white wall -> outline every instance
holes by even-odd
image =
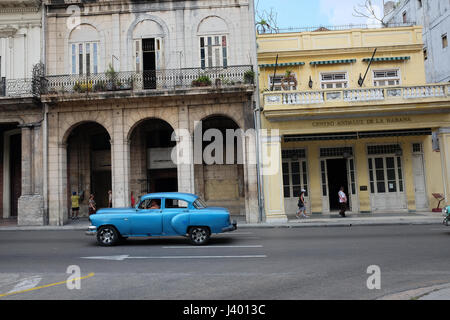
[[[41,54],[41,11],[36,8],[31,7],[29,11],[25,8],[17,9],[21,12],[15,12],[14,7],[7,10],[3,8],[0,9],[0,45],[1,67],[1,77],[5,77],[9,79],[31,78],[32,74],[33,65],[40,62]]]
[[[157,29],[159,34],[163,37],[164,49],[164,69],[171,69],[200,67],[200,44],[198,27],[204,18],[211,16],[217,17],[227,25],[228,47],[228,65],[249,65],[254,63],[255,55],[252,51],[251,41],[255,41],[251,33],[254,23],[254,18],[249,6],[249,0],[199,0],[195,1],[163,1],[133,4],[128,1],[123,1],[122,5],[113,8],[107,13],[103,13],[97,4],[85,4],[81,11],[80,24],[89,24],[97,30],[100,40],[99,72],[103,72],[107,69],[110,62],[114,61],[115,70],[126,71],[135,71],[133,39],[148,36]],[[48,74],[70,74],[70,54],[68,46],[72,30],[67,25],[67,18],[61,16],[66,10],[51,6],[48,15],[47,58]],[[160,27],[153,30],[140,30],[139,25],[141,21],[152,21]],[[84,16],[85,9],[89,14]]]
[[[394,11],[387,17],[386,21],[393,23],[403,23],[402,13],[407,11],[408,22],[413,22],[424,27],[423,32],[424,47],[427,47],[428,57],[425,63],[427,82],[431,83],[444,82],[450,81],[450,47],[442,48],[442,35],[446,33],[450,38],[450,0],[422,0],[422,7],[420,8],[418,0],[402,0]]]

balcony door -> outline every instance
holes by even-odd
[[[142,72],[143,84],[143,89],[156,89],[157,85],[157,71],[162,69],[162,38],[143,38],[135,41],[136,63],[136,72]]]
[[[142,51],[143,69],[144,89],[156,89],[156,55],[155,38],[151,38],[147,39],[142,39]]]

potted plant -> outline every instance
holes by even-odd
[[[196,87],[202,87],[211,86],[212,82],[210,78],[206,75],[202,75],[197,78],[197,79],[192,82],[192,85]]]
[[[296,89],[297,85],[297,81],[294,74],[293,75],[291,70],[286,70],[285,75],[282,80],[282,83],[281,83],[283,90],[290,90],[291,85],[293,84],[293,85]]]
[[[244,83],[247,84],[252,84],[254,83],[255,73],[253,70],[249,70],[244,73]]]
[[[106,89],[112,91],[112,90],[116,90],[117,84],[117,73],[114,69],[111,63],[110,63],[106,72],[107,81],[106,82]]]
[[[73,86],[73,90],[76,92],[81,93],[82,91],[82,87],[79,81],[76,81],[75,85]]]

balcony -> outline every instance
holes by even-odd
[[[310,91],[300,92],[296,91],[272,92],[264,92],[264,102],[265,108],[270,108],[273,106],[279,107],[302,106],[311,106],[320,105],[324,107],[333,105],[335,106],[340,104],[349,106],[360,104],[381,104],[386,103],[391,104],[412,102],[413,100],[442,99],[450,100],[450,84],[434,84],[430,85],[405,87],[376,87],[365,89],[322,90],[318,91]]]
[[[3,76],[0,80],[0,98],[20,98],[39,97],[39,85],[38,81],[36,81],[30,78],[18,79],[7,79]]]
[[[170,69],[153,71],[137,72],[112,72],[84,75],[56,75],[44,77],[42,87],[42,95],[48,97],[55,96],[59,97],[70,96],[73,98],[80,95],[94,97],[109,94],[130,96],[134,95],[141,96],[149,95],[180,94],[185,93],[189,90],[195,92],[199,90],[207,91],[210,90],[249,90],[253,91],[254,85],[254,73],[251,66],[231,66],[226,68],[208,68],[204,69],[198,68]]]

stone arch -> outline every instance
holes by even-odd
[[[130,141],[130,138],[135,128],[145,121],[149,119],[158,119],[167,122],[172,128],[174,130],[178,129],[178,123],[177,108],[173,107],[170,113],[167,109],[163,110],[160,108],[144,108],[132,111],[126,118],[124,126],[124,134],[126,141]],[[167,114],[171,114],[168,117]]]
[[[193,133],[195,128],[194,127],[195,122],[207,120],[208,118],[221,116],[224,117],[229,118],[234,121],[239,128],[244,130],[245,126],[244,115],[237,112],[223,112],[223,108],[219,106],[214,106],[208,109],[204,108],[196,110],[191,111],[190,118],[191,122],[190,127],[190,132]]]
[[[232,215],[245,216],[245,199],[246,195],[245,168],[245,158],[243,145],[244,141],[238,136],[234,136],[233,141],[229,141],[228,129],[235,130],[241,129],[239,122],[231,116],[223,113],[218,112],[209,114],[201,118],[202,124],[202,150],[201,148],[202,159],[201,163],[195,161],[194,170],[194,175],[196,192],[211,206],[227,207]],[[208,138],[209,139],[205,139],[206,135],[210,129],[215,129]]]
[[[112,139],[113,135],[112,125],[112,121],[108,118],[103,119],[99,119],[99,112],[88,112],[86,113],[74,113],[70,115],[68,119],[65,119],[60,122],[60,131],[61,135],[59,138],[60,143],[65,144],[67,143],[67,140],[71,132],[77,127],[85,123],[92,122],[96,123],[102,126],[107,132],[110,138]]]

